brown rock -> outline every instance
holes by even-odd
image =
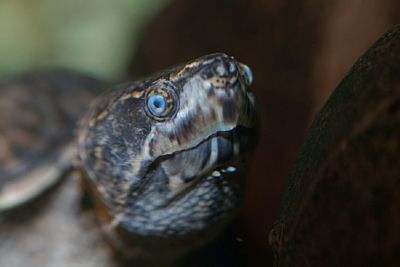
[[[290,179],[279,221],[270,235],[270,241],[276,251],[276,266],[400,266],[400,260],[400,164],[400,25],[381,38],[360,59],[335,91],[314,122]]]

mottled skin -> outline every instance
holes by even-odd
[[[93,101],[90,109],[81,121],[77,132],[78,146],[72,169],[78,170],[82,177],[89,197],[95,208],[95,213],[102,229],[111,244],[126,255],[144,257],[182,252],[200,245],[216,235],[237,211],[243,195],[243,177],[249,152],[254,143],[254,135],[256,123],[254,97],[248,89],[252,79],[249,68],[224,54],[212,54],[173,68],[140,81],[115,87]],[[162,116],[153,113],[148,104],[149,100],[153,95],[163,95],[167,100],[167,107]],[[68,165],[58,159],[63,150],[57,148],[66,146],[69,142],[59,138],[51,151],[57,156],[48,154],[58,169],[67,169]],[[2,168],[9,163],[9,158],[0,161]],[[21,161],[34,165],[30,160],[17,157]],[[72,132],[72,126],[67,128],[66,134]],[[74,98],[76,102],[85,100]],[[2,196],[0,191],[0,204]]]
[[[249,82],[243,66],[232,58],[223,54],[214,54],[194,60],[185,65],[176,67],[139,82],[122,86],[101,97],[80,125],[79,154],[83,168],[89,179],[89,187],[99,201],[104,227],[119,247],[134,248],[132,253],[146,253],[153,254],[161,248],[186,249],[199,244],[199,235],[204,241],[210,236],[236,212],[242,198],[243,188],[241,178],[245,165],[245,160],[251,147],[251,140],[255,125],[255,109],[252,93],[248,90]],[[146,107],[146,100],[152,91],[169,90],[171,113],[164,118],[153,118]]]

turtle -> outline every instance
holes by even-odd
[[[41,71],[0,84],[0,266],[116,266],[115,255],[144,262],[159,260],[176,259],[216,238],[237,214],[243,200],[246,171],[250,162],[250,155],[256,143],[257,117],[255,98],[251,88],[253,74],[248,66],[223,53],[213,53],[184,63],[135,81],[116,85],[67,70]]]

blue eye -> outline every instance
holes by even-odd
[[[152,95],[152,96],[148,98],[147,103],[148,110],[155,116],[163,116],[165,111],[167,110],[168,102],[167,104],[167,99],[162,95]]]
[[[161,81],[151,87],[146,91],[145,102],[145,110],[147,115],[153,119],[159,121],[163,121],[172,118],[176,112],[178,108],[179,104],[179,100],[175,90],[172,84],[170,84],[165,81]]]

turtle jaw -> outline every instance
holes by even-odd
[[[91,179],[86,179],[89,185],[89,191],[94,199],[95,211],[105,234],[113,246],[129,256],[150,256],[174,253],[180,254],[194,249],[214,239],[239,211],[243,198],[243,176],[246,165],[242,160],[242,156],[248,151],[239,150],[239,158],[235,153],[235,142],[239,142],[237,133],[249,130],[240,128],[225,132],[218,132],[195,146],[158,159],[149,165],[149,169],[143,178],[148,181],[141,189],[142,193],[139,196],[137,188],[131,191],[136,196],[127,199],[126,205],[116,208],[105,200],[103,196]],[[170,166],[176,166],[177,162],[187,159],[177,169],[182,170],[187,169],[188,173],[194,171],[198,173],[195,177],[180,177],[178,181],[172,181],[168,172],[173,172]],[[197,166],[202,167],[202,171],[188,169],[197,167],[193,161],[196,154],[204,155]],[[236,143],[236,148],[248,149],[247,143]]]
[[[194,147],[177,152],[171,155],[159,158],[148,166],[144,179],[150,181],[140,191],[140,195],[136,189],[126,204],[124,210],[116,216],[119,220],[119,225],[134,236],[139,237],[146,237],[182,239],[216,228],[226,223],[239,209],[243,194],[243,175],[246,164],[244,158],[251,148],[249,135],[244,134],[250,130],[239,127],[231,131],[225,132],[218,132]]]
[[[139,245],[141,251],[150,255],[155,252],[164,253],[170,248],[177,251],[186,252],[196,248],[208,242],[218,236],[239,210],[243,200],[245,163],[237,159],[230,158],[218,164],[218,155],[208,157],[214,157],[215,162],[207,161],[208,166],[203,166],[202,174],[182,180],[182,176],[173,178],[166,175],[172,163],[185,158],[189,159],[196,154],[196,150],[202,150],[206,147],[218,142],[222,137],[216,134],[197,146],[177,153],[166,158],[158,160],[157,167],[153,167],[146,177],[150,181],[142,194],[128,202],[123,214],[115,216],[113,222],[115,226],[114,238],[125,244],[124,248],[131,248]],[[187,169],[189,175],[196,167],[194,162],[190,165],[183,164],[180,169]]]

